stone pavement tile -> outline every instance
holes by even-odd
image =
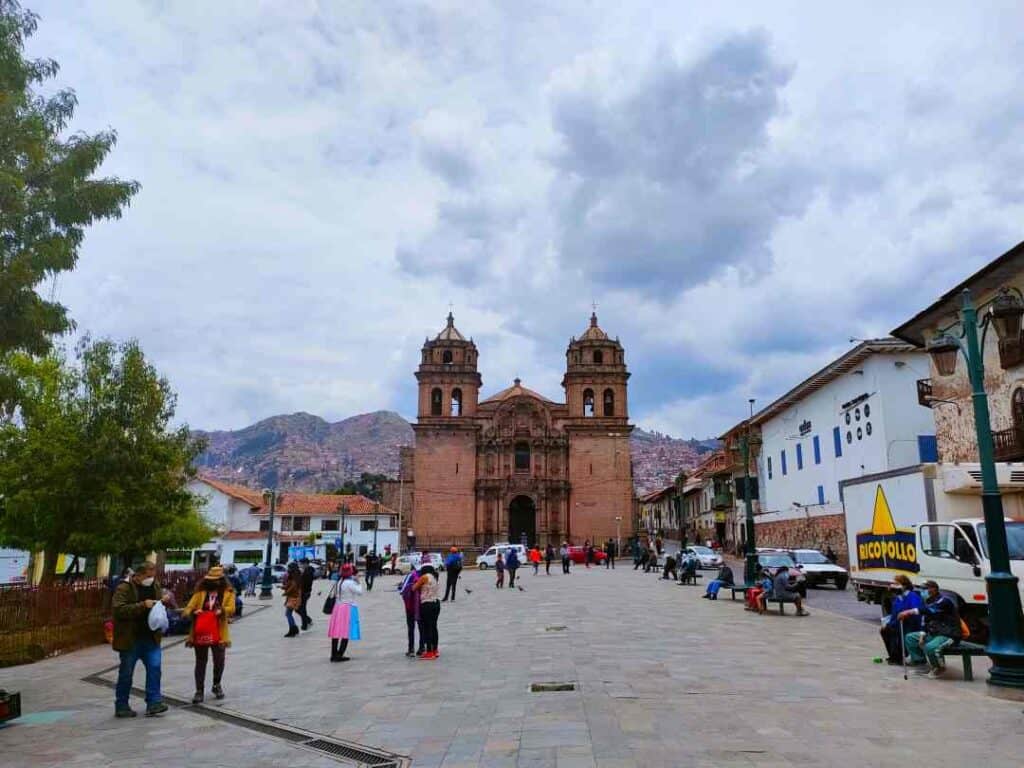
[[[530,748],[522,747],[518,755],[517,768],[556,768],[557,764],[556,750],[552,747],[542,748]]]

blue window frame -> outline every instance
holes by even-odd
[[[842,444],[841,431],[839,427],[835,427],[833,431],[834,445],[834,453],[836,458],[842,457]]]
[[[780,452],[780,461],[781,471],[783,476],[787,475],[787,465],[785,449]]]
[[[773,476],[772,457],[768,456],[767,459],[767,467],[768,479],[772,479]]]
[[[796,450],[796,456],[797,470],[803,470],[803,463],[802,444],[797,443],[795,450]]]
[[[820,441],[819,436],[815,435],[812,441],[813,448],[814,462],[816,465],[821,463],[821,454]]]
[[[825,502],[824,489],[822,485],[817,486],[818,503],[824,506]]]

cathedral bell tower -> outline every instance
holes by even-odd
[[[630,375],[624,361],[624,350],[618,339],[611,339],[598,325],[596,313],[592,313],[590,320],[590,325],[579,339],[571,338],[566,355],[566,371],[562,384],[565,391],[569,419],[597,419],[606,424],[624,425],[628,423],[627,382]]]
[[[421,422],[432,419],[444,419],[476,415],[479,393],[482,380],[477,368],[478,360],[477,348],[471,338],[468,342],[454,325],[453,315],[449,312],[446,326],[433,340],[427,339],[422,347],[421,362],[415,375],[418,382],[418,417]]]

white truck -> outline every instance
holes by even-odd
[[[898,470],[846,480],[840,484],[845,510],[851,581],[860,600],[886,605],[889,585],[898,573],[906,574],[916,586],[930,579],[936,581],[942,590],[956,595],[964,618],[979,641],[987,635],[987,594],[985,578],[991,571],[985,522],[981,516],[981,499],[977,493],[948,493],[942,485],[942,465],[922,464]],[[1020,578],[1024,598],[1024,521],[1005,518],[1012,572]]]

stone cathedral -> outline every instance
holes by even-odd
[[[515,381],[512,385],[482,400],[478,348],[457,329],[450,313],[444,330],[424,344],[416,377],[418,384],[418,415],[410,469],[412,517],[407,526],[414,529],[418,548],[455,545],[480,547],[503,541],[520,542],[524,536],[530,544],[600,542],[617,536],[617,525],[623,539],[631,532],[633,495],[627,391],[628,374],[622,345],[600,329],[595,312],[582,336],[569,340],[563,384],[564,402],[553,401]]]

